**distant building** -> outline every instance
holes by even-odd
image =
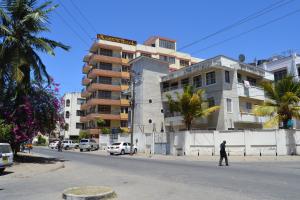
[[[216,105],[221,106],[220,110],[214,113],[206,119],[197,119],[193,121],[192,127],[197,129],[224,130],[255,129],[261,129],[264,121],[266,121],[266,117],[257,117],[252,112],[253,107],[262,103],[266,97],[263,89],[259,87],[259,82],[266,80],[273,80],[273,74],[261,68],[239,62],[225,56],[218,56],[205,60],[198,63],[170,73],[162,78],[162,96],[164,101],[165,125],[168,131],[173,131],[185,129],[182,116],[178,113],[171,114],[168,109],[166,94],[170,94],[176,99],[176,92],[182,94],[184,85],[192,85],[196,88],[203,89],[205,90],[206,98],[211,106]]]
[[[97,37],[98,40],[92,44],[89,54],[85,56],[83,60],[85,63],[82,70],[85,75],[82,80],[82,84],[86,87],[82,91],[81,95],[86,99],[86,103],[81,106],[84,116],[81,117],[81,121],[84,125],[83,128],[89,132],[91,136],[97,139],[101,132],[96,125],[96,121],[100,118],[106,121],[105,127],[110,129],[112,133],[116,133],[120,130],[128,131],[128,118],[129,96],[121,93],[129,89],[130,68],[129,61],[140,56],[155,58],[168,63],[170,71],[184,67],[201,61],[201,59],[192,57],[188,54],[176,51],[177,42],[174,40],[157,36],[149,38],[144,44],[138,44],[133,40],[98,34]]]
[[[82,114],[82,110],[81,112],[80,107],[84,102],[85,104],[85,99],[81,97],[81,93],[79,92],[70,92],[72,93],[67,93],[63,96],[64,104],[64,111],[65,129],[62,134],[64,137],[64,139],[73,139],[78,137],[79,135],[80,129],[82,129],[84,124],[80,122],[80,117]]]

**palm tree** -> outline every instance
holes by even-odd
[[[267,128],[278,126],[282,121],[284,129],[290,128],[288,122],[294,118],[300,119],[300,108],[299,104],[300,100],[300,83],[294,80],[292,76],[288,76],[283,79],[276,82],[264,82],[261,84],[263,88],[268,99],[261,105],[256,106],[253,111],[256,116],[270,116],[270,119],[263,125]]]
[[[49,21],[49,13],[55,9],[57,5],[52,6],[52,2],[48,1],[40,5],[36,5],[38,4],[37,0],[2,0],[0,11],[0,36],[1,40],[0,47],[0,87],[2,88],[4,83],[16,82],[17,86],[23,90],[28,91],[32,80],[38,82],[42,82],[45,78],[49,83],[51,79],[47,72],[45,66],[38,53],[46,53],[55,56],[54,49],[57,47],[61,48],[65,50],[69,50],[69,47],[59,42],[40,36],[42,33],[51,31],[48,29]]]
[[[206,117],[216,111],[221,107],[219,106],[214,106],[210,107],[208,106],[208,102],[204,100],[204,95],[205,91],[201,89],[197,90],[196,90],[191,86],[185,86],[184,89],[183,94],[176,93],[178,99],[174,100],[170,94],[167,94],[168,103],[169,107],[171,113],[178,112],[180,112],[183,117],[183,119],[187,129],[190,130],[193,119]]]

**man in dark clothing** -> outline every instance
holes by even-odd
[[[226,145],[226,141],[224,140],[220,145],[220,155],[219,166],[223,166],[222,165],[223,158],[225,158],[225,161],[227,167],[228,165],[228,160],[226,150],[225,151]]]

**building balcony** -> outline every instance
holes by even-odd
[[[263,89],[255,86],[251,86],[248,88],[243,85],[245,84],[241,84],[239,83],[237,84],[238,96],[251,98],[261,100],[265,100],[265,94]]]
[[[80,122],[83,123],[88,122],[88,118],[87,120],[86,116],[80,116]]]
[[[122,91],[122,86],[120,85],[103,84],[101,84],[103,83],[93,83],[89,85],[87,89],[90,93],[91,92],[99,90],[112,91],[118,92]]]
[[[100,105],[112,105],[119,106],[121,105],[121,101],[119,100],[109,99],[93,98],[91,99],[87,102],[88,107],[89,106]]]
[[[89,63],[92,63],[103,62],[117,64],[123,64],[122,62],[122,58],[117,57],[107,56],[95,54],[93,54],[90,59]]]
[[[89,84],[91,81],[91,79],[90,79],[85,76],[82,78],[82,85],[84,85],[84,86]]]
[[[88,74],[88,78],[92,78],[92,79],[97,77],[98,76],[110,77],[115,78],[120,78],[129,79],[129,73],[127,72],[121,72],[110,70],[94,69],[92,69]]]
[[[86,117],[88,121],[93,120],[100,119],[98,118],[105,120],[121,120],[121,118],[120,114],[104,114],[94,113],[90,113],[92,114],[88,114]]]
[[[120,105],[123,106],[129,106],[129,100],[127,99],[121,99],[120,102],[121,100]]]
[[[256,116],[252,113],[245,113],[241,112],[240,114],[237,122],[250,123],[265,123],[268,119],[268,117],[262,117]]]
[[[183,117],[181,116],[175,116],[173,117],[166,117],[165,120],[165,125],[168,126],[180,126],[184,125]],[[201,118],[193,120],[192,124],[207,124],[208,122],[207,118]]]
[[[81,96],[85,98],[89,96],[90,94],[90,92],[84,89],[82,89],[81,94]]]
[[[120,119],[123,120],[128,120],[128,113],[120,113]]]
[[[83,73],[87,74],[92,67],[91,65],[84,65],[82,69],[82,73]]]

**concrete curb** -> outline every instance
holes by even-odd
[[[115,200],[117,195],[116,194],[110,187],[100,186],[84,186],[82,187],[75,187],[69,188],[63,191],[62,198],[66,200]]]

